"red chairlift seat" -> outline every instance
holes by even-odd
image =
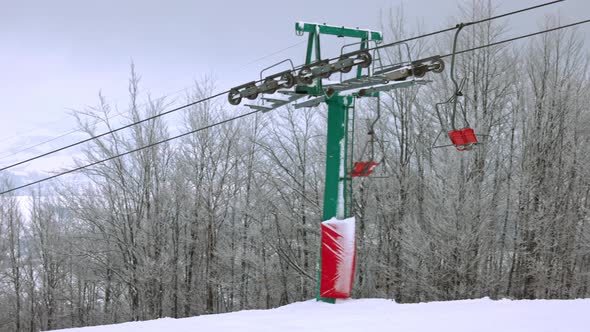
[[[449,137],[451,141],[458,151],[464,151],[471,150],[473,146],[477,144],[478,142],[477,138],[473,129],[471,128],[463,128],[448,132]]]
[[[375,167],[379,164],[374,161],[360,161],[358,162],[354,162],[352,172],[351,170],[350,176],[353,177],[366,177],[370,175]]]

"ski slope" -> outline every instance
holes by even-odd
[[[61,330],[71,332],[137,332],[173,331],[178,332],[211,331],[219,332],[236,331],[308,332],[312,331],[335,332],[361,331],[438,332],[489,332],[493,331],[510,332],[590,332],[590,299],[570,300],[525,300],[515,301],[505,300],[495,301],[485,299],[411,304],[397,304],[393,301],[381,299],[364,299],[339,301],[336,305],[312,301],[300,302],[269,310],[254,310],[179,319],[166,318],[157,320]]]

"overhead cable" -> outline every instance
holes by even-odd
[[[35,181],[0,192],[0,195],[2,195],[37,184],[53,179],[72,173],[118,158],[164,143],[186,136],[218,126],[232,121],[252,115],[261,111],[256,110],[241,115],[220,121],[213,124],[202,127],[156,142],[131,150],[97,161],[75,168]]]

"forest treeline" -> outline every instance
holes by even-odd
[[[293,109],[288,107],[234,121],[81,170],[79,177],[24,191],[0,196],[0,331],[32,331],[168,317],[182,317],[247,309],[270,308],[315,297],[324,172],[326,117],[325,108]],[[380,163],[373,178],[354,179],[352,202],[357,224],[357,262],[353,298],[380,297],[407,303],[472,298],[553,299],[590,298],[590,95],[588,51],[579,32],[569,30],[546,34],[519,44],[484,48],[457,57],[457,77],[465,80],[461,105],[467,117],[458,119],[474,128],[482,144],[469,152],[432,147],[441,128],[433,107],[453,94],[447,72],[429,77],[431,84],[381,94],[380,119],[376,125],[375,157]],[[171,136],[165,116],[85,144],[79,166],[94,162]],[[194,130],[238,114],[236,109],[217,99],[197,104],[183,114],[182,131]],[[459,50],[489,43],[510,35],[506,25],[494,21],[466,28],[459,38]],[[96,108],[75,113],[81,130],[89,135],[99,134],[97,124],[112,128],[113,108],[102,99]],[[368,138],[365,123],[377,116],[377,100],[365,97],[356,101],[355,155],[359,158]],[[166,111],[162,100],[139,105],[139,77],[132,71],[129,87],[130,103],[129,123]],[[384,28],[384,35],[392,40],[413,35],[402,15],[393,11]],[[411,45],[414,57],[448,53],[452,34],[430,44],[418,42]],[[476,1],[458,15],[464,22],[493,14],[488,1]],[[214,93],[211,80],[198,83],[188,100],[198,100]],[[0,188],[7,189],[15,184],[5,175]],[[392,49],[384,57],[394,61],[401,51]],[[556,18],[548,18],[544,25],[556,25]],[[446,132],[438,140],[446,145]]]

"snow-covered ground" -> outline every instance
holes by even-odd
[[[75,329],[61,330],[71,332],[122,332],[139,331],[143,332],[166,331],[184,332],[205,331],[225,332],[230,331],[254,331],[291,332],[330,331],[337,332],[360,331],[439,332],[486,332],[490,331],[513,332],[586,332],[590,331],[590,299],[568,300],[494,301],[487,299],[411,304],[397,304],[393,301],[381,299],[342,300],[335,305],[313,301],[300,302],[270,310],[255,310],[180,319],[167,318],[149,321]]]

